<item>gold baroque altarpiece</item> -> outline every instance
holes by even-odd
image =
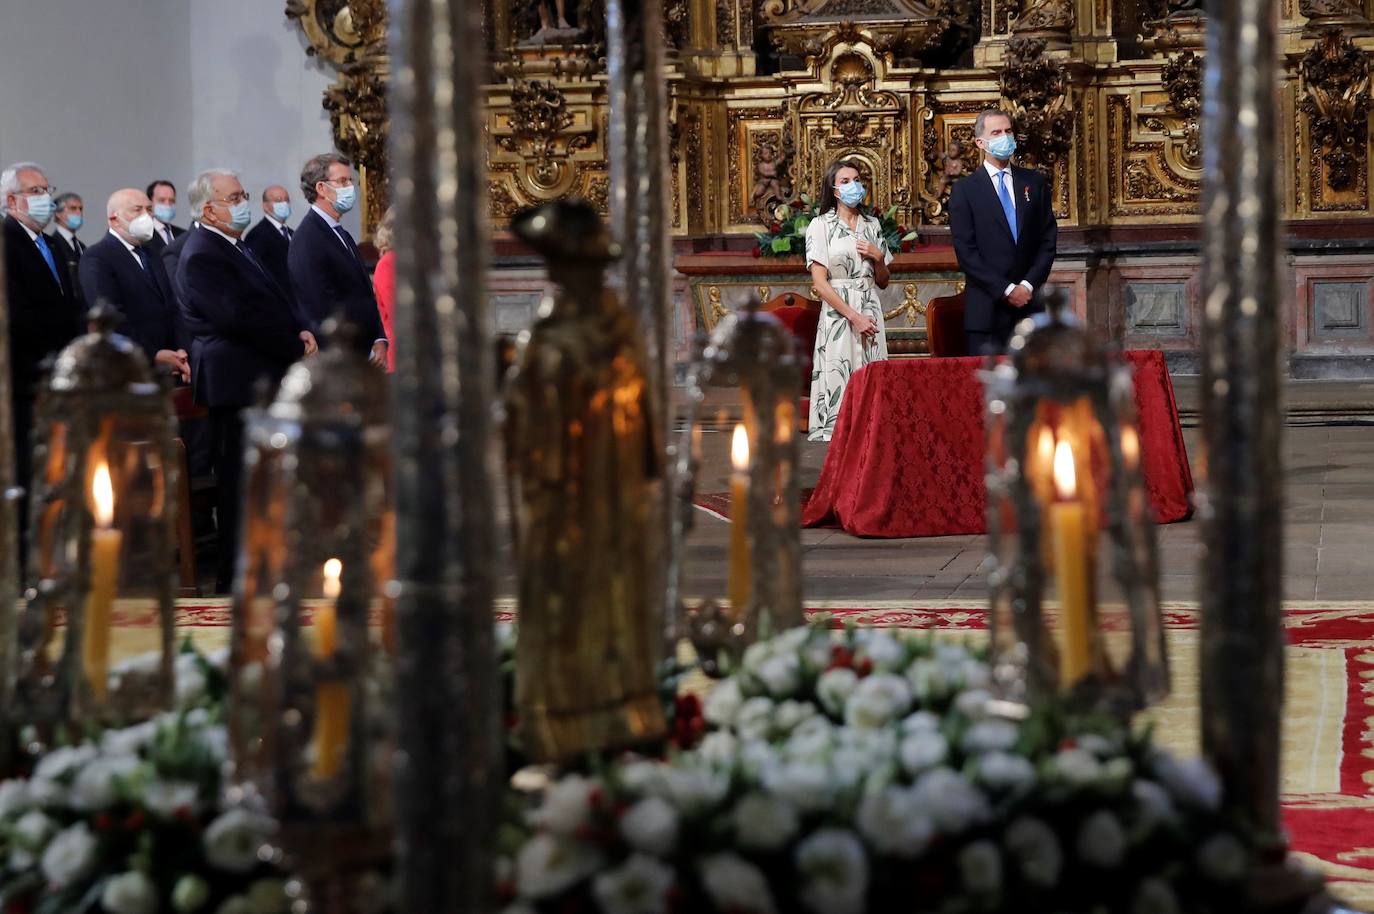
[[[1200,132],[1203,11],[1195,0],[664,0],[668,57],[672,231],[679,236],[735,235],[756,231],[778,205],[815,188],[827,162],[841,155],[859,160],[881,207],[898,206],[900,222],[941,226],[950,184],[977,164],[971,126],[979,109],[998,104],[1017,113],[1022,160],[1052,174],[1061,224],[1083,226],[1195,222],[1201,190]],[[486,120],[490,213],[499,226],[521,208],[576,195],[605,211],[609,194],[604,14],[601,0],[484,0],[489,79]],[[1368,191],[1371,0],[1280,0],[1285,216],[1297,220],[1372,214]],[[386,205],[386,5],[384,0],[287,0],[286,15],[300,24],[313,52],[339,71],[324,99],[338,147],[358,161],[366,182],[366,227],[375,225]]]

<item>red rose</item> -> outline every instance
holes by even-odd
[[[900,247],[901,252],[906,253],[911,252],[914,248],[914,242],[909,240],[901,242]]]
[[[865,677],[872,673],[873,669],[873,664],[870,658],[865,658],[858,663],[855,669],[860,677]]]
[[[836,645],[832,647],[831,656],[831,668],[844,667],[850,667],[853,663],[853,653],[841,645]]]
[[[755,259],[761,257],[762,252],[759,245],[755,245],[752,249],[752,255]]]
[[[794,208],[801,208],[805,206],[804,202],[799,198],[792,202],[791,206]]]
[[[106,813],[100,813],[93,822],[97,831],[109,831],[113,825],[113,821],[110,815]]]
[[[136,810],[128,816],[123,824],[124,829],[130,831],[135,831],[141,828],[146,822],[146,817],[142,810]]]
[[[770,232],[776,234],[781,231],[781,224],[777,222],[773,222],[770,228]]]

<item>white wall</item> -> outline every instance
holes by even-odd
[[[155,178],[170,178],[182,192],[199,169],[222,166],[237,169],[255,202],[268,184],[281,183],[291,191],[295,222],[307,207],[297,184],[301,166],[309,156],[332,148],[328,118],[319,103],[334,74],[305,54],[305,42],[295,24],[284,19],[282,0],[0,0],[0,167],[21,159],[41,162],[60,191],[73,190],[85,198],[89,228],[81,232],[87,242],[97,239],[107,195],[123,186],[142,187]],[[178,201],[178,224],[187,224],[185,193]],[[344,221],[357,234],[356,211]]]

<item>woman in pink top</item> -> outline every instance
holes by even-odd
[[[395,254],[393,249],[394,209],[389,207],[375,234],[374,242],[381,254],[373,274],[373,282],[379,311],[385,334],[389,342],[387,349],[387,372],[394,372],[394,364],[396,344],[393,321],[395,298]]]

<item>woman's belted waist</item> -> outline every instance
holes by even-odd
[[[873,280],[868,278],[854,278],[852,279],[831,279],[830,283],[833,288],[852,288],[866,291],[874,288]]]

